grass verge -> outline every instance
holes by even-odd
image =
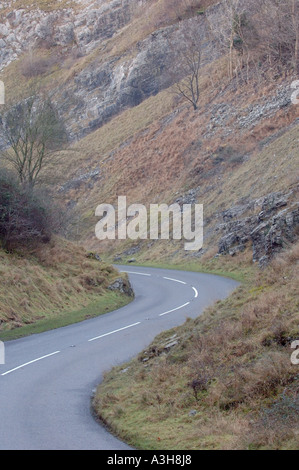
[[[233,279],[241,283],[245,282],[255,276],[257,269],[251,260],[252,256],[251,252],[252,250],[250,246],[244,252],[239,254],[238,258],[239,262],[235,262],[234,258],[227,256],[213,256],[218,251],[215,249],[211,249],[198,260],[186,259],[179,259],[170,261],[165,250],[166,257],[165,261],[161,255],[160,261],[148,260],[142,260],[143,252],[141,255],[141,259],[136,258],[133,264],[125,260],[118,262],[113,262],[113,257],[107,257],[106,262],[117,266],[126,264],[130,266],[166,269],[183,271],[198,272],[232,278]]]
[[[130,289],[126,275],[121,274],[111,266],[99,260],[94,253],[87,252],[82,247],[58,238],[53,238],[50,243],[35,247],[31,252],[19,249],[19,252],[8,253],[0,249],[0,338],[7,340],[67,325],[73,323],[120,308],[132,300]],[[110,289],[114,282],[122,278],[123,293]]]
[[[55,314],[46,318],[39,320],[32,324],[27,325],[11,330],[0,332],[0,340],[5,341],[16,339],[34,334],[36,334],[70,325],[105,314],[123,307],[129,303],[132,299],[119,293],[113,292],[107,292],[100,296],[98,300],[91,303],[86,307],[77,310],[66,312],[61,315]]]
[[[228,271],[215,267],[213,269],[212,264],[210,267],[196,263],[176,264],[167,263],[151,262],[144,263],[134,263],[133,266],[140,267],[147,267],[151,268],[164,269],[193,272],[198,272],[208,274],[213,274],[218,276],[227,277],[235,280],[239,282],[243,282],[249,274],[247,270],[241,271]],[[128,264],[128,266],[132,266],[132,264]],[[116,265],[118,263],[113,263]]]

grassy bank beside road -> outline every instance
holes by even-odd
[[[131,301],[132,297],[116,290],[110,290],[109,286],[117,279],[122,278],[124,286],[128,285],[127,276],[120,273],[110,265],[96,259],[93,255],[77,245],[61,239],[55,239],[50,244],[41,246],[29,253],[10,253],[0,250],[0,340],[14,339],[34,333],[45,331],[81,321],[120,308]]]
[[[107,373],[94,398],[93,405],[97,414],[114,433],[134,447],[142,449],[173,449],[298,449],[299,405],[298,389],[299,379],[299,368],[291,363],[291,343],[299,337],[299,269],[299,243],[275,259],[264,271],[251,264],[250,253],[239,255],[243,258],[224,258],[216,263],[223,263],[223,271],[228,270],[228,263],[236,274],[241,264],[243,283],[229,298],[216,304],[195,320],[190,319],[182,326],[162,334],[133,360]]]

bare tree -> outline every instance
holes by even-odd
[[[170,72],[173,76],[173,81],[175,81],[173,88],[174,93],[175,93],[187,101],[192,104],[194,110],[198,110],[198,104],[200,96],[200,73],[202,62],[202,39],[200,35],[200,31],[196,20],[192,19],[183,23],[180,27],[178,38],[170,43],[171,57]]]
[[[298,0],[260,0],[259,2],[251,0],[255,5],[253,18],[253,22],[256,24],[259,38],[257,50],[259,51],[271,66],[277,65],[286,72],[293,69],[297,73],[299,73],[299,4]]]
[[[245,45],[244,28],[246,20],[246,14],[243,6],[241,0],[223,0],[221,4],[221,14],[217,11],[211,10],[207,12],[206,16],[212,37],[216,39],[221,49],[224,53],[228,52],[228,72],[229,78],[233,78],[234,74],[234,61],[236,53],[240,52],[241,46],[243,49]]]
[[[244,64],[257,64],[265,62],[271,67],[280,67],[280,71],[288,71],[293,69],[299,74],[299,0],[222,0],[221,5],[221,14],[215,10],[209,10],[206,15],[211,32],[224,51],[228,51],[228,63],[229,69],[228,74],[230,78],[241,72]]]
[[[3,150],[1,150],[0,154],[15,170],[21,183],[30,187],[34,187],[38,181],[42,170],[49,162],[54,155],[65,146],[67,139],[64,125],[54,105],[48,97],[44,99],[35,94],[34,95],[8,108],[2,115],[0,125],[0,137],[2,141]]]

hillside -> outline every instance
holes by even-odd
[[[298,338],[299,133],[299,105],[294,97],[299,70],[299,13],[295,1],[253,0],[79,0],[67,1],[28,0],[0,3],[0,78],[5,84],[7,104],[18,102],[34,92],[50,95],[66,125],[69,145],[44,167],[41,176],[46,187],[65,208],[66,220],[71,220],[64,235],[67,239],[21,255],[0,252],[1,289],[0,296],[0,324],[3,331],[57,315],[62,306],[66,313],[81,308],[80,319],[95,314],[94,302],[101,302],[100,312],[128,302],[130,297],[116,294],[109,289],[119,274],[109,264],[126,262],[232,275],[243,283],[228,300],[217,304],[195,321],[189,320],[177,330],[165,333],[129,364],[108,373],[95,398],[94,409],[113,431],[136,447],[152,449],[251,449],[298,448],[298,366],[290,364],[291,342]],[[190,204],[204,204],[204,244],[201,250],[186,252],[182,240],[97,240],[95,233],[97,206],[102,203],[116,205],[118,196],[127,196],[127,204]],[[182,54],[190,60],[189,50],[195,55],[199,51],[197,103],[191,102],[181,93],[190,76],[182,66]],[[176,347],[166,354],[163,345],[174,334],[178,339]],[[104,262],[87,256],[97,252]]]
[[[49,90],[60,105],[73,143],[71,153],[62,154],[59,165],[47,169],[47,175],[58,182],[57,189],[63,200],[78,212],[78,238],[84,245],[105,255],[110,252],[110,261],[116,254],[126,260],[133,256],[141,262],[152,260],[161,255],[182,258],[181,244],[151,243],[148,251],[148,243],[100,244],[94,235],[95,209],[102,202],[115,204],[118,195],[126,195],[128,203],[203,203],[205,208],[205,249],[194,256],[200,256],[211,248],[222,253],[234,252],[252,243],[255,260],[265,259],[277,248],[274,239],[281,224],[286,226],[286,218],[294,220],[287,230],[286,242],[294,240],[298,216],[297,196],[298,166],[297,140],[299,108],[291,102],[292,84],[296,77],[291,68],[270,67],[262,62],[258,71],[253,66],[239,70],[238,53],[235,58],[236,76],[228,77],[227,66],[228,57],[215,39],[209,41],[208,24],[217,24],[221,18],[221,8],[209,2],[182,2],[180,11],[166,2],[145,1],[144,10],[135,9],[126,2],[101,2],[101,6],[80,2],[68,8],[51,7],[51,11],[35,10],[38,2],[28,3],[26,9],[17,12],[4,10],[8,30],[23,31],[29,21],[32,28],[38,24],[32,32],[32,41],[37,35],[38,41],[32,47],[30,33],[18,58],[4,68],[1,77],[6,85],[7,96],[26,93],[32,87]],[[204,40],[203,61],[200,79],[199,109],[195,112],[169,87],[174,79],[168,71],[167,65],[172,59],[168,44],[179,40],[178,24],[193,21],[193,15]],[[280,219],[272,229],[272,239],[264,241],[276,215]],[[66,38],[66,29],[72,31]],[[7,42],[11,34],[2,39]],[[45,45],[47,38],[53,41]],[[260,248],[266,243],[267,249]]]
[[[30,251],[23,250],[12,254],[0,249],[0,271],[1,275],[0,298],[0,340],[6,340],[63,326],[102,314],[116,309],[132,301],[131,291],[127,279],[124,275],[120,276],[116,270],[100,261],[91,253],[76,245],[55,237],[49,244],[37,248]],[[115,289],[115,281],[120,280],[119,289]]]

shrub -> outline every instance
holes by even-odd
[[[4,248],[11,250],[23,246],[30,246],[40,243],[46,243],[50,241],[52,232],[56,230],[57,224],[55,212],[51,206],[50,200],[48,196],[45,192],[34,190],[20,184],[10,173],[1,171],[0,174],[0,240]]]

